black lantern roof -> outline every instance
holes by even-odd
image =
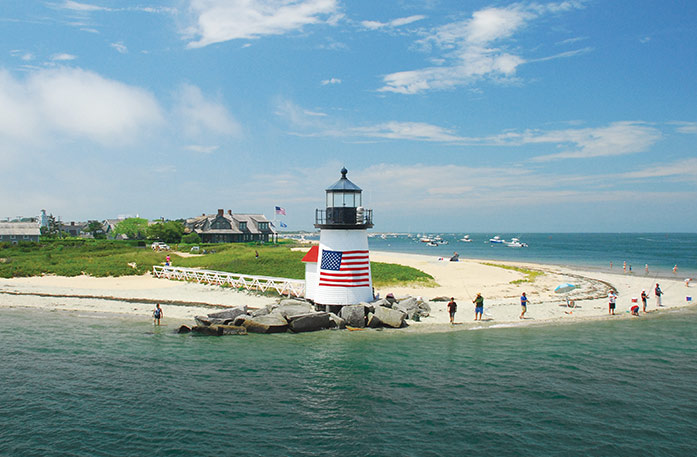
[[[341,169],[342,178],[335,183],[327,188],[326,191],[339,191],[360,192],[363,190],[349,180],[345,175],[349,172],[345,167]]]

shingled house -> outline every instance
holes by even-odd
[[[14,244],[16,244],[21,241],[28,241],[39,242],[40,230],[38,222],[0,222],[0,242],[8,242]]]
[[[259,241],[268,242],[277,233],[271,223],[263,214],[233,214],[230,209],[226,214],[223,209],[218,209],[217,215],[204,215],[186,220],[185,227],[199,235],[202,243],[226,243]]]

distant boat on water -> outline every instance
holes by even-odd
[[[472,242],[472,241],[469,235],[465,235],[461,240],[460,238],[460,241],[465,242]]]
[[[505,244],[509,247],[521,248],[524,247],[528,247],[527,243],[523,243],[517,238],[512,238],[510,242],[509,242]]]
[[[507,241],[503,240],[497,235],[490,239],[489,240],[490,243],[501,244],[506,242]]]

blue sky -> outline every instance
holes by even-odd
[[[338,179],[341,166],[349,168],[349,178],[364,189],[364,205],[374,210],[375,231],[696,231],[697,215],[697,3],[690,1],[589,1],[529,2],[420,0],[387,2],[324,0],[36,1],[4,0],[0,14],[0,217],[37,214],[42,208],[67,220],[105,219],[123,215],[177,218],[230,209],[237,213],[262,212],[271,218],[274,205],[285,207],[289,229],[311,229],[315,210],[324,206],[324,189]]]

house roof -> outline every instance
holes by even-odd
[[[318,260],[319,246],[314,244],[302,259],[301,261],[304,262],[313,263],[317,263]]]
[[[36,222],[0,222],[0,235],[17,235],[22,236],[26,235],[39,236],[40,232],[39,224]]]
[[[223,234],[236,234],[249,233],[253,234],[264,233],[276,233],[269,220],[262,214],[233,214],[225,213],[221,215],[216,214],[210,215],[204,215],[193,218],[187,219],[185,226],[191,230],[200,233]],[[219,218],[223,218],[230,224],[230,228],[209,228]],[[268,223],[268,228],[263,230],[259,228],[259,223]],[[246,223],[246,229],[240,229],[240,223]]]

